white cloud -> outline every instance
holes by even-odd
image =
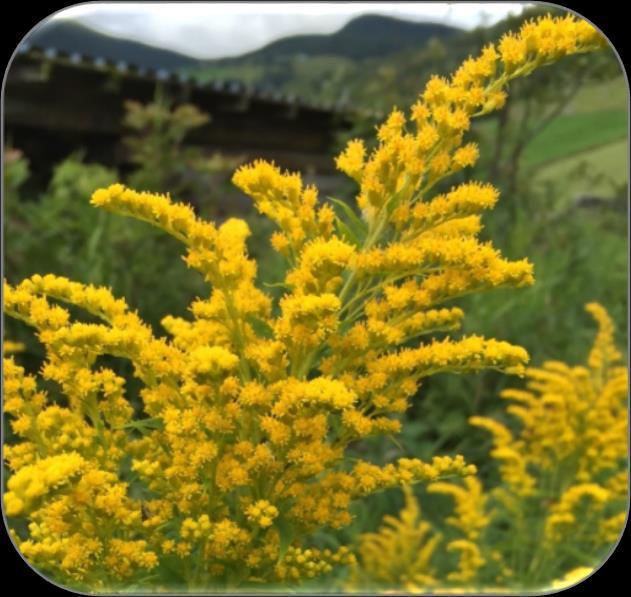
[[[95,2],[71,7],[58,13],[53,19],[74,19],[110,35],[129,37],[141,42],[161,46],[200,58],[213,58],[238,54],[257,49],[270,42],[289,35],[309,33],[331,34],[359,14],[382,14],[418,21],[430,20],[464,28],[472,28],[482,23],[494,23],[511,13],[518,14],[524,6],[519,3],[471,2],[431,3],[423,2],[357,3],[353,2],[221,3],[120,3]]]

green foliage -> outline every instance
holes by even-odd
[[[43,269],[91,283],[111,286],[116,294],[131,296],[130,301],[154,326],[159,325],[160,315],[167,306],[176,312],[182,296],[192,297],[202,289],[195,276],[190,275],[183,263],[170,266],[169,274],[174,284],[164,285],[159,293],[154,288],[155,280],[164,276],[163,265],[174,248],[170,241],[140,223],[127,220],[113,224],[106,214],[85,208],[95,187],[111,185],[120,178],[117,172],[97,164],[86,164],[80,154],[74,154],[57,166],[47,189],[36,201],[21,201],[10,193],[6,198],[7,233],[5,237],[5,275],[10,281],[27,277]],[[101,242],[106,236],[108,243]]]
[[[212,119],[192,104],[183,104],[173,107],[168,99],[159,95],[154,102],[144,105],[134,101],[127,101],[125,105],[126,113],[122,124],[131,132],[123,139],[129,151],[131,161],[137,168],[128,176],[129,184],[136,188],[149,189],[155,192],[165,193],[169,192],[180,198],[192,201],[203,195],[208,203],[216,203],[218,199],[217,195],[209,194],[209,189],[225,186],[225,174],[232,171],[241,159],[229,159],[217,153],[209,158],[200,146],[184,146],[184,140],[192,131],[209,123]],[[224,173],[224,181],[210,176]]]
[[[17,202],[14,195],[7,196],[7,215],[10,219],[11,227],[7,236],[7,275],[21,274],[30,275],[38,270],[38,264],[52,262],[51,267],[63,270],[68,264],[76,261],[79,254],[91,263],[90,271],[86,272],[92,279],[101,277],[99,272],[103,264],[103,250],[96,251],[95,240],[98,240],[98,229],[94,225],[94,218],[83,210],[77,210],[77,202],[82,197],[89,197],[91,185],[97,182],[101,184],[112,184],[117,178],[116,172],[95,164],[84,164],[81,155],[77,154],[70,157],[55,168],[50,184],[40,203],[31,201]],[[66,247],[59,247],[57,254],[52,254],[49,243],[62,238],[66,240]],[[23,234],[14,234],[18,225],[24,230]]]
[[[94,189],[107,186],[121,179],[120,173],[101,165],[85,163],[80,153],[74,154],[56,166],[47,189],[36,197],[22,197],[21,189],[28,176],[28,164],[18,151],[9,149],[5,155],[5,182],[6,248],[5,275],[10,280],[25,278],[43,269],[98,285],[109,285],[117,295],[125,295],[152,325],[157,328],[162,312],[181,314],[181,305],[203,291],[203,286],[181,262],[169,267],[168,275],[172,282],[155,289],[155,280],[165,277],[164,265],[175,248],[174,241],[135,221],[111,222],[105,213],[83,209]],[[226,185],[227,174],[239,161],[216,154],[208,159],[200,148],[184,148],[181,143],[190,131],[208,122],[210,117],[191,105],[182,105],[172,109],[164,99],[145,105],[128,101],[124,124],[132,131],[126,139],[133,161],[138,167],[126,178],[139,187],[164,192],[168,189],[190,201],[196,194],[206,200],[199,209],[212,215],[217,211],[218,195],[208,194],[208,187],[220,192]]]
[[[14,198],[18,197],[20,191],[20,187],[25,183],[29,176],[29,163],[20,150],[8,147],[4,153],[4,192],[5,196]]]

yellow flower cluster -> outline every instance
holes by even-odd
[[[291,580],[296,580],[302,578],[313,578],[317,576],[331,572],[334,566],[344,565],[345,566],[352,565],[356,562],[355,557],[346,546],[342,546],[337,551],[333,552],[329,549],[320,550],[316,549],[305,549],[289,547],[285,556],[280,564],[276,567],[275,572],[278,580],[284,581]]]
[[[387,203],[398,211],[398,221],[404,221],[431,185],[447,175],[473,164],[479,158],[476,144],[463,144],[463,135],[470,127],[470,118],[502,107],[506,97],[505,89],[510,80],[530,73],[537,68],[567,55],[591,51],[607,43],[587,21],[569,15],[562,18],[545,17],[524,24],[518,32],[505,35],[498,44],[486,46],[478,58],[468,58],[450,78],[432,77],[410,112],[410,119],[414,124],[414,132],[406,131],[406,114],[395,108],[378,132],[379,145],[369,156],[361,140],[353,140],[337,160],[338,167],[361,184],[359,204],[372,222]],[[488,204],[471,202],[470,207],[474,212]]]
[[[24,343],[16,342],[9,340],[3,340],[3,355],[8,356],[17,353],[23,352],[25,349]]]
[[[419,593],[451,589],[458,592],[499,592],[498,583],[507,583],[514,589],[563,588],[587,576],[596,566],[618,540],[625,524],[628,495],[627,459],[628,445],[627,371],[613,339],[614,324],[602,305],[590,303],[585,308],[597,321],[599,329],[586,366],[572,367],[557,361],[545,362],[543,368],[527,369],[528,390],[507,389],[502,396],[515,403],[506,410],[521,421],[520,431],[514,434],[508,426],[491,419],[475,416],[470,421],[493,435],[492,457],[498,462],[501,483],[486,492],[475,475],[458,482],[437,481],[428,485],[427,492],[452,496],[455,512],[436,525],[421,519],[418,504],[411,491],[406,490],[406,505],[397,518],[387,516],[380,531],[360,536],[359,561],[351,576],[351,587],[360,588],[369,584]],[[455,538],[444,541],[438,528],[457,530]],[[384,552],[404,554],[399,560],[382,558]],[[448,556],[451,551],[458,554],[456,570]],[[418,559],[410,558],[409,553],[418,554]]]
[[[447,575],[447,581],[468,582],[475,578],[479,568],[485,564],[485,560],[481,553],[477,543],[482,531],[488,526],[490,519],[487,513],[487,497],[484,493],[482,485],[476,477],[470,477],[465,480],[465,488],[461,487],[452,483],[440,482],[431,484],[428,488],[429,493],[438,493],[452,496],[455,502],[455,515],[447,518],[445,522],[458,530],[463,536],[447,543],[446,550],[460,553],[458,570],[451,572]]]
[[[16,474],[12,476],[7,485],[9,491],[4,494],[7,515],[12,516],[19,514],[30,507],[30,503],[42,497],[49,492],[70,481],[80,472],[85,463],[84,459],[76,452],[70,452],[38,460],[35,464],[22,467]]]
[[[272,525],[273,521],[278,515],[278,509],[266,500],[260,500],[246,508],[246,514],[249,520],[256,523],[262,528],[266,528]]]
[[[538,538],[542,551],[563,559],[565,546],[581,543],[596,562],[603,550],[616,541],[624,525],[624,511],[627,498],[628,408],[627,404],[628,372],[614,343],[614,325],[606,310],[600,304],[590,303],[585,307],[598,323],[598,332],[586,365],[573,367],[558,361],[548,361],[540,368],[527,369],[526,375],[528,382],[526,390],[508,389],[501,394],[503,398],[512,401],[507,411],[521,422],[519,434],[513,434],[506,425],[490,419],[473,416],[471,423],[492,432],[494,446],[491,455],[499,461],[503,484],[495,495],[516,520],[516,524],[525,526],[524,512],[535,503],[539,507]]]
[[[20,550],[40,569],[82,587],[107,589],[143,579],[153,569],[163,584],[184,584],[194,590],[313,578],[353,559],[345,548],[333,554],[306,547],[311,532],[350,525],[352,500],[387,488],[475,473],[461,456],[436,456],[430,463],[407,457],[383,466],[347,458],[349,444],[370,435],[390,435],[400,428],[399,416],[417,390],[420,379],[438,372],[467,372],[490,368],[522,375],[529,355],[520,347],[476,336],[420,342],[423,335],[457,329],[463,311],[441,303],[467,293],[503,286],[524,286],[534,281],[528,261],[508,262],[490,245],[477,241],[480,211],[494,206],[498,191],[487,185],[468,183],[431,199],[429,191],[441,178],[476,162],[477,147],[461,143],[471,117],[499,105],[506,82],[566,54],[596,49],[602,42],[591,26],[571,18],[527,24],[519,34],[527,48],[520,63],[508,50],[486,48],[479,59],[466,62],[450,81],[433,78],[410,114],[416,131],[407,133],[405,116],[396,109],[378,131],[379,145],[369,156],[357,140],[338,158],[338,166],[359,182],[359,217],[350,206],[336,201],[343,218],[298,176],[262,161],[238,169],[233,180],[278,227],[271,244],[289,261],[279,304],[256,285],[257,267],[247,254],[248,225],[234,218],[218,226],[200,219],[192,208],[162,195],[132,190],[118,184],[94,192],[92,205],[147,222],[184,243],[186,265],[202,273],[211,290],[190,305],[191,318],[166,316],[162,323],[169,336],[159,336],[108,289],[92,287],[49,274],[4,287],[4,312],[34,328],[47,353],[41,372],[50,396],[10,358],[5,366],[6,405],[17,440],[5,450],[11,471],[4,502],[9,515],[26,519],[28,531],[15,532]],[[111,368],[112,357],[130,361],[135,379],[124,379]],[[469,569],[477,565],[468,544],[452,543]],[[570,48],[566,39],[569,29],[578,41]]]
[[[330,238],[333,231],[334,212],[328,204],[318,206],[318,190],[313,186],[304,186],[300,175],[296,173],[283,173],[277,166],[259,159],[252,164],[243,166],[237,170],[233,177],[233,183],[251,197],[257,210],[275,223],[281,229],[273,235],[272,242],[274,248],[280,252],[295,259],[300,255],[305,244],[309,240]]]
[[[624,470],[628,447],[628,409],[627,405],[628,373],[613,339],[614,327],[610,317],[601,305],[591,302],[585,308],[597,321],[599,330],[586,366],[571,367],[558,361],[547,361],[542,368],[527,369],[528,390],[506,389],[501,396],[514,403],[506,410],[521,421],[522,429],[516,438],[505,425],[495,421],[474,416],[471,423],[490,430],[494,438],[493,456],[501,462],[501,472],[504,484],[512,498],[545,495],[553,501],[545,523],[545,536],[553,545],[576,532],[578,524],[593,527],[584,531],[596,545],[609,541],[604,537],[612,537],[609,520],[619,520],[619,513],[610,513],[611,519],[602,517],[601,510],[625,500],[627,490]],[[588,502],[588,507],[577,517],[578,508]],[[588,521],[587,513],[597,518]]]
[[[346,558],[325,556],[307,566],[286,565],[280,546],[291,536],[300,539],[320,526],[342,527],[353,521],[348,509],[353,499],[399,484],[470,474],[476,470],[459,457],[435,457],[430,464],[408,457],[382,467],[363,461],[350,467],[343,457],[348,443],[361,436],[398,431],[398,421],[388,417],[386,351],[377,360],[374,372],[369,368],[347,377],[291,368],[305,363],[288,359],[296,337],[282,334],[282,316],[269,327],[280,332],[271,338],[258,336],[244,298],[230,291],[242,283],[234,279],[214,288],[208,301],[197,300],[191,309],[198,318],[191,322],[167,318],[166,327],[180,342],[155,337],[151,329],[106,289],[86,286],[52,275],[31,277],[15,287],[5,283],[5,311],[35,328],[48,353],[41,377],[55,383],[68,400],[63,408],[38,388],[37,380],[8,358],[5,362],[6,412],[13,416],[12,429],[21,440],[5,449],[12,472],[4,498],[7,514],[29,519],[29,535],[19,541],[20,548],[35,565],[68,579],[106,587],[120,580],[139,578],[144,570],[156,567],[159,557],[199,558],[202,564],[188,573],[187,582],[196,587],[216,583],[269,582],[281,577],[288,581],[329,571],[333,563],[347,562]],[[142,407],[149,418],[136,417],[126,395],[126,380],[98,362],[102,354],[130,359],[141,384]],[[433,351],[444,370],[475,369],[483,365],[475,354],[450,348],[451,361],[429,345],[422,354],[430,358]],[[291,318],[314,325],[310,303],[295,302]],[[73,321],[70,311],[57,303],[79,307],[101,323]],[[412,376],[417,363],[400,352],[394,366]],[[376,392],[383,393],[381,414],[366,411],[367,400]],[[251,345],[270,353],[267,359],[252,358]],[[311,295],[312,304],[326,304],[327,295]],[[410,396],[417,384],[400,380]],[[77,552],[75,537],[80,536],[83,547]],[[132,487],[146,497],[132,497]]]
[[[359,562],[352,567],[348,588],[373,590],[377,587],[386,586],[396,588],[407,588],[411,584],[426,586],[433,586],[437,584],[435,570],[432,566],[431,559],[442,538],[440,534],[433,533],[430,523],[422,520],[420,507],[411,488],[407,485],[403,487],[405,502],[397,517],[386,515],[383,519],[381,527],[375,533],[365,533],[360,536],[358,551]]]
[[[561,589],[568,588],[578,583],[588,577],[594,572],[594,568],[588,567],[579,567],[570,571],[561,579],[553,581],[552,588],[557,589]]]

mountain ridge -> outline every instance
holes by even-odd
[[[59,20],[40,24],[32,31],[28,33],[21,43],[46,48],[54,48],[59,51],[70,53],[78,53],[95,58],[99,57],[114,61],[122,61],[146,68],[173,70],[200,66],[203,62],[196,58],[170,50],[151,45],[128,38],[123,38],[111,36],[74,21],[63,21]]]
[[[411,48],[420,48],[433,38],[443,39],[462,32],[462,29],[429,21],[416,22],[374,14],[367,14],[354,18],[336,32],[329,34],[304,34],[288,36],[271,42],[261,48],[232,57],[204,60],[204,65],[234,65],[245,61],[278,59],[288,55],[302,54],[309,56],[334,55],[355,60],[380,56]]]
[[[416,22],[385,16],[367,14],[352,19],[336,32],[329,34],[303,34],[287,36],[269,43],[258,49],[235,56],[213,59],[201,59],[178,52],[134,40],[130,37],[118,37],[112,36],[75,21],[50,21],[40,24],[23,39],[21,43],[68,52],[104,58],[113,61],[123,61],[147,68],[174,70],[194,67],[218,65],[232,66],[252,62],[267,62],[292,55],[318,56],[333,55],[354,60],[380,56],[424,45],[432,38],[443,39],[463,31],[457,28],[433,22]]]

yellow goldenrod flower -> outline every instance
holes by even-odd
[[[16,342],[8,340],[3,340],[3,355],[8,356],[16,353],[23,352],[25,348],[24,344],[20,342]]]
[[[349,588],[355,589],[364,587],[373,590],[377,587],[396,589],[404,586],[408,583],[416,583],[427,586],[438,585],[431,562],[432,557],[442,538],[439,534],[432,533],[431,526],[428,522],[422,520],[419,505],[410,487],[404,485],[405,505],[396,518],[392,516],[385,516],[381,527],[374,533],[361,534],[358,552],[359,559],[356,565],[352,567]]]
[[[405,506],[396,518],[387,516],[378,532],[360,535],[359,563],[353,568],[349,588],[361,589],[366,581],[393,590],[404,588],[421,593],[492,593],[505,592],[502,583],[525,589],[562,588],[576,583],[594,570],[578,564],[591,561],[595,567],[618,540],[625,524],[628,495],[627,452],[628,448],[627,371],[620,364],[622,357],[614,343],[614,324],[603,307],[592,302],[587,308],[600,326],[586,367],[572,367],[559,361],[546,361],[542,368],[526,369],[527,389],[506,389],[501,396],[512,404],[505,410],[520,422],[517,430],[489,417],[471,416],[470,423],[491,433],[493,444],[489,455],[499,464],[500,482],[486,492],[475,475],[453,482],[443,480],[428,484],[428,493],[451,496],[454,512],[437,522],[421,521],[418,503],[408,489]],[[407,557],[408,549],[421,554],[420,536],[430,536],[431,555],[419,571],[416,561]],[[374,488],[378,484],[373,470],[362,464],[358,483]],[[393,561],[382,556],[388,549],[404,555]],[[440,530],[444,539],[436,539]]]
[[[562,579],[553,581],[552,588],[557,589],[561,589],[570,587],[578,583],[591,575],[594,571],[594,569],[589,567],[578,567],[566,573]]]
[[[52,275],[35,276],[14,285],[4,282],[4,312],[34,328],[46,354],[40,374],[47,392],[11,358],[5,360],[6,411],[16,440],[4,448],[10,472],[4,500],[7,515],[19,518],[17,544],[29,562],[61,581],[77,584],[90,592],[138,586],[155,577],[162,590],[173,576],[192,590],[240,587],[254,583],[294,583],[332,572],[333,567],[357,562],[346,545],[335,551],[307,547],[314,531],[352,524],[352,501],[388,488],[439,482],[433,487],[456,497],[456,514],[449,520],[450,582],[470,582],[491,561],[476,544],[489,516],[485,496],[475,480],[448,487],[440,482],[455,477],[469,478],[477,469],[461,456],[434,456],[430,461],[403,457],[383,465],[348,458],[349,444],[369,435],[388,435],[400,430],[399,414],[407,408],[422,378],[438,373],[493,370],[530,377],[529,393],[543,396],[519,402],[533,411],[514,411],[528,428],[523,439],[497,429],[494,456],[504,463],[502,475],[525,495],[532,489],[526,463],[544,467],[566,456],[577,431],[574,419],[588,422],[582,435],[586,449],[577,455],[577,482],[564,486],[568,494],[552,510],[562,524],[582,502],[567,488],[574,484],[601,505],[613,504],[620,481],[602,487],[590,474],[617,472],[623,448],[623,368],[609,366],[616,360],[605,317],[592,308],[604,327],[589,369],[529,371],[523,347],[477,336],[423,340],[427,333],[456,330],[465,315],[459,308],[443,302],[469,293],[533,283],[532,265],[527,260],[507,261],[490,243],[480,242],[481,214],[498,200],[498,190],[481,183],[467,182],[435,197],[433,187],[442,179],[476,163],[480,149],[464,139],[472,118],[503,105],[508,82],[565,55],[594,50],[604,45],[598,32],[576,18],[539,19],[466,61],[450,79],[432,77],[409,113],[395,109],[378,129],[376,148],[354,139],[335,161],[359,185],[356,207],[320,200],[317,188],[263,160],[239,167],[232,181],[253,200],[255,208],[277,226],[271,245],[288,260],[278,302],[257,285],[257,265],[248,255],[246,222],[232,217],[219,225],[199,219],[192,207],[172,200],[168,195],[136,191],[118,184],[94,191],[93,206],[132,217],[166,231],[184,245],[184,262],[200,273],[210,288],[189,306],[190,318],[165,315],[162,325],[169,335],[160,336],[111,291]],[[431,560],[434,542],[413,562],[416,572],[405,577],[411,587],[436,580]],[[405,518],[418,527],[410,536],[414,542],[428,535],[410,503]],[[110,357],[129,361],[133,381],[112,370]],[[521,447],[530,436],[541,440],[530,456]],[[616,511],[598,535],[610,535]],[[595,398],[593,412],[582,406],[584,396]],[[548,441],[564,425],[573,433]]]

